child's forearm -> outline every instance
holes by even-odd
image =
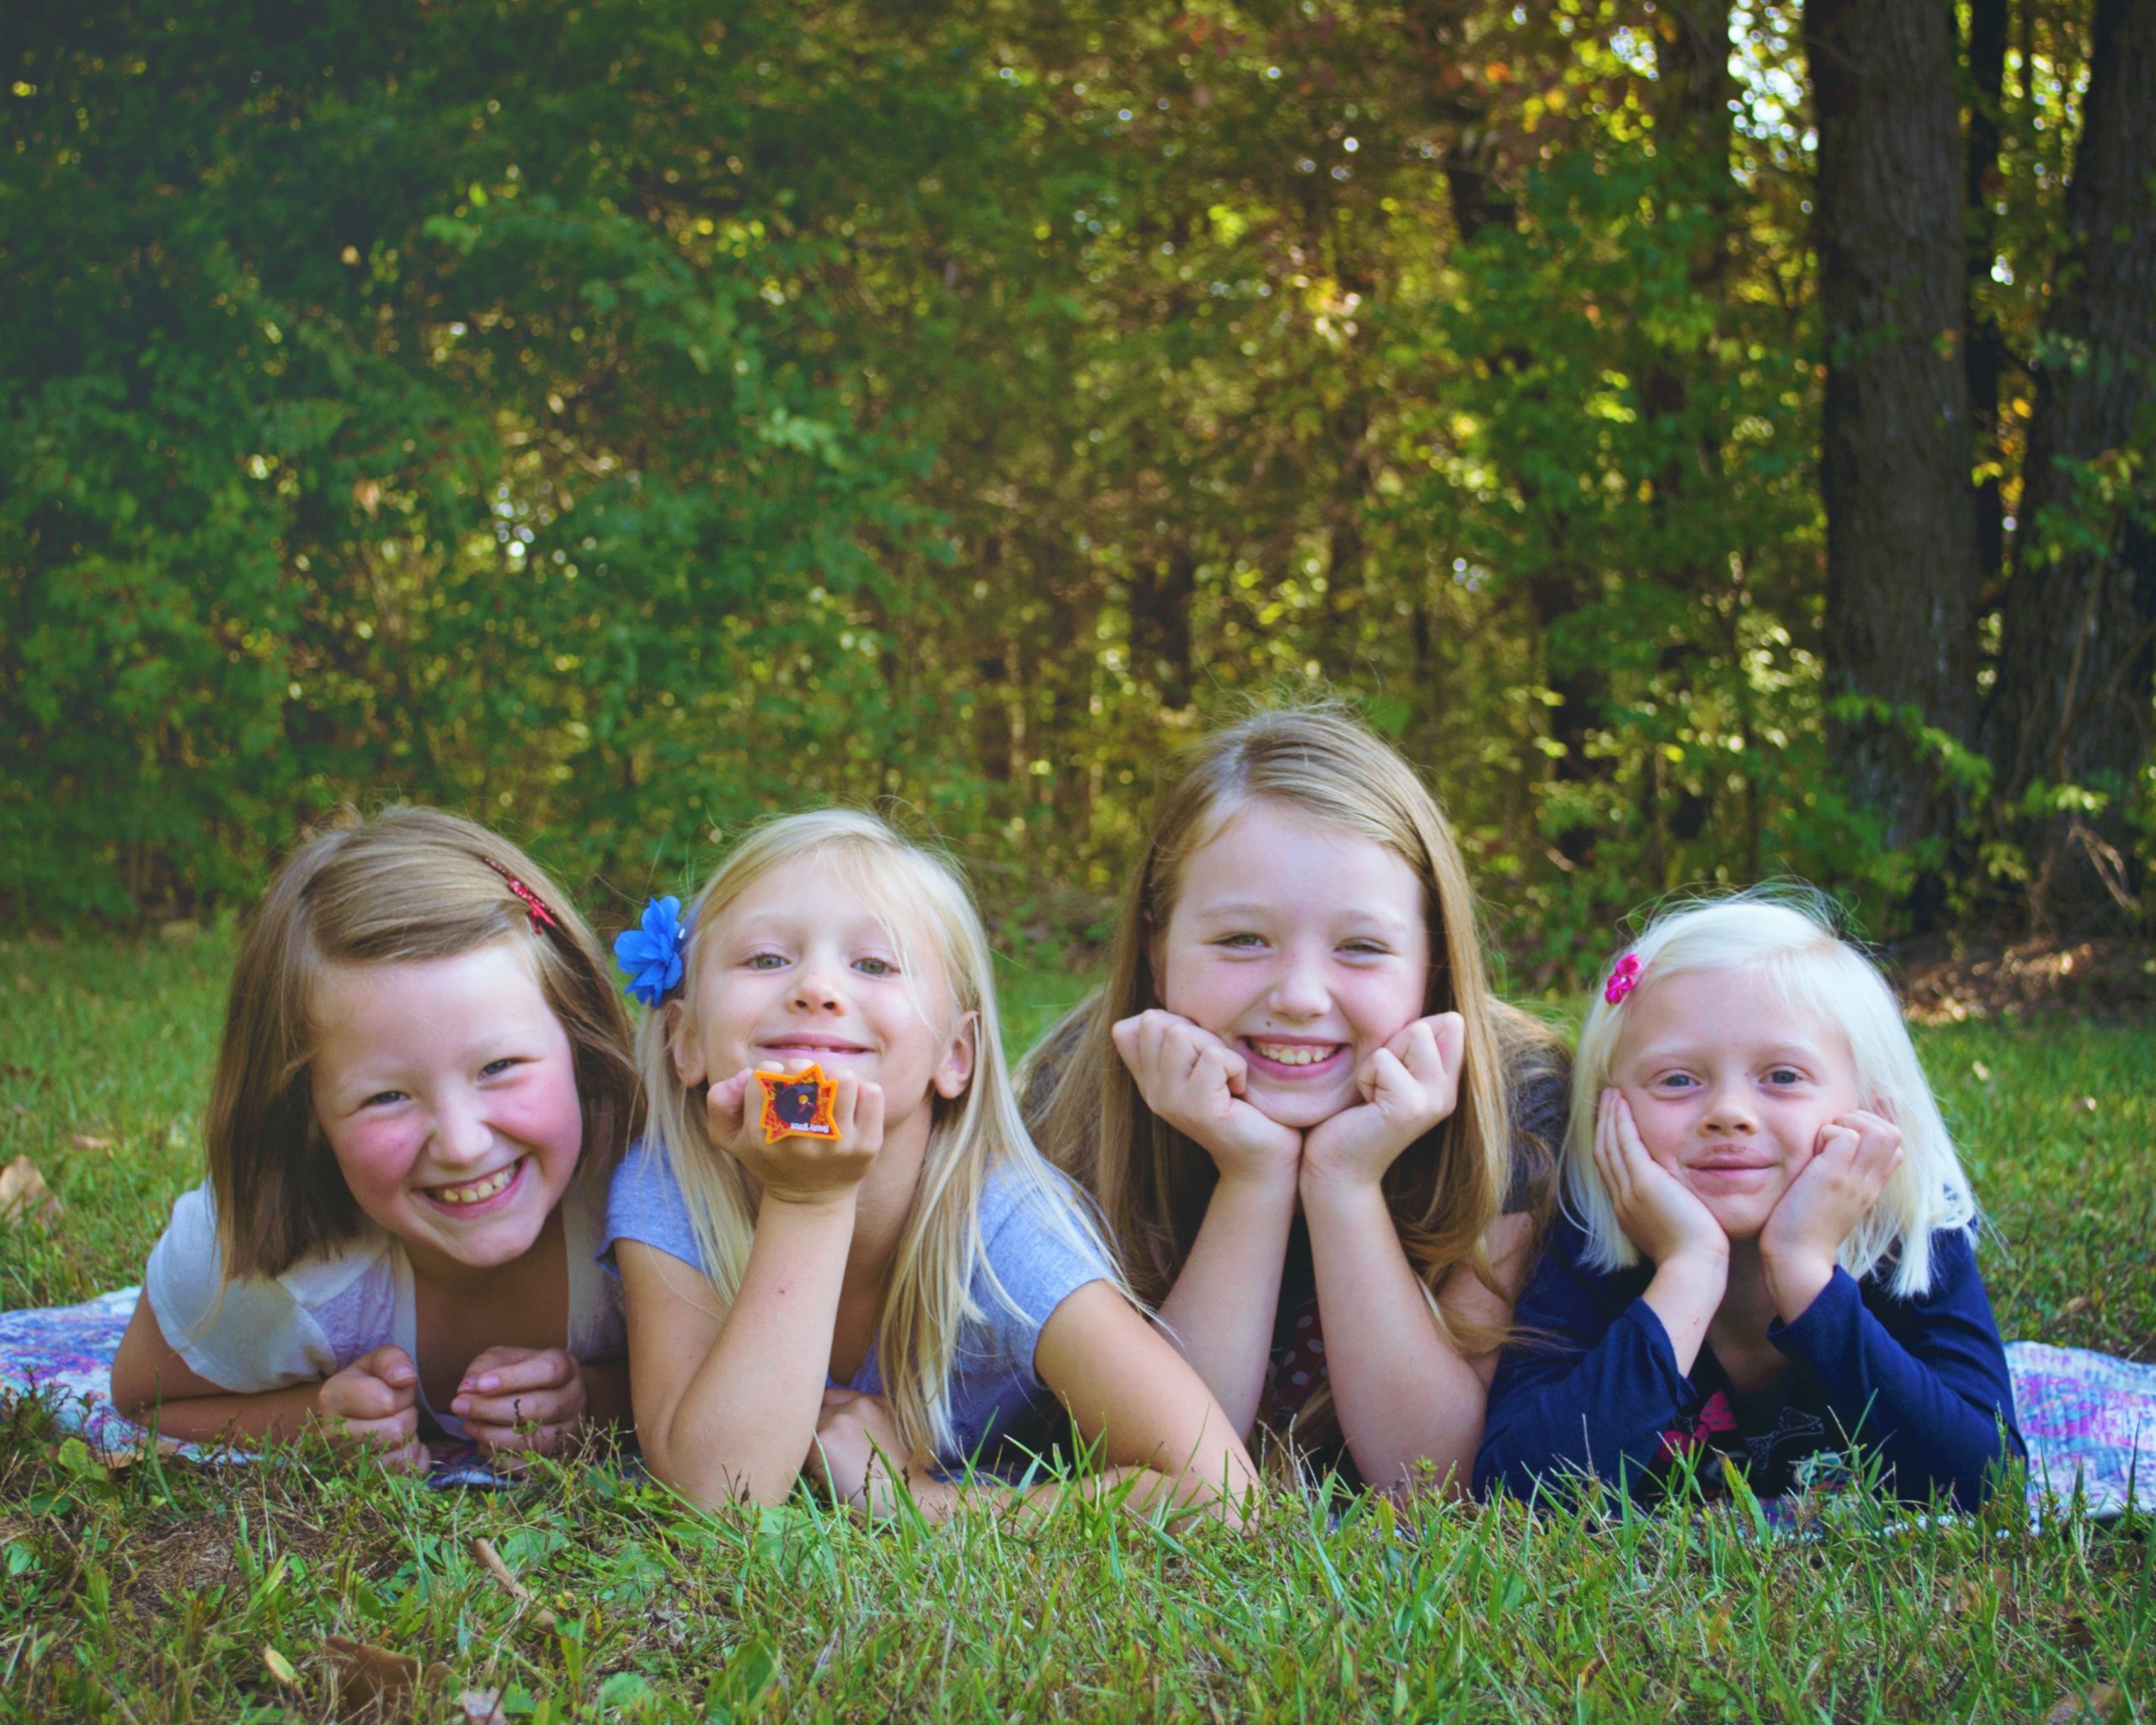
[[[1296,1194],[1294,1172],[1273,1182],[1226,1180],[1217,1184],[1181,1274],[1160,1307],[1160,1317],[1186,1358],[1220,1404],[1237,1434],[1249,1432],[1262,1392]]]
[[[1483,1378],[1448,1342],[1433,1321],[1421,1280],[1409,1263],[1380,1186],[1305,1180],[1303,1192],[1321,1313],[1352,1315],[1353,1322],[1326,1322],[1324,1329],[1326,1369],[1340,1427],[1364,1479],[1374,1487],[1396,1487],[1415,1482],[1426,1466],[1456,1492],[1465,1492],[1482,1427],[1486,1393]]]
[[[318,1411],[318,1397],[322,1385],[318,1381],[259,1392],[229,1392],[151,1401],[136,1407],[122,1407],[120,1411],[140,1423],[154,1426],[161,1436],[189,1442],[211,1442],[225,1439],[291,1439],[314,1425],[334,1429]]]
[[[1727,1263],[1678,1254],[1657,1267],[1653,1278],[1641,1297],[1662,1323],[1679,1373],[1689,1376],[1727,1290]]]
[[[1473,1484],[1479,1495],[1502,1489],[1523,1498],[1569,1476],[1591,1473],[1638,1493],[1662,1459],[1664,1435],[1694,1391],[1689,1377],[1677,1370],[1660,1318],[1643,1299],[1636,1299],[1599,1335],[1556,1324],[1538,1334],[1537,1322],[1552,1314],[1521,1308],[1518,1322],[1535,1339],[1506,1354],[1491,1388]]]
[[[851,1190],[841,1198],[812,1204],[766,1199],[760,1210],[743,1281],[710,1350],[693,1375],[658,1437],[654,1468],[667,1482],[707,1506],[736,1499],[776,1504],[790,1492],[814,1440],[828,1372],[838,1300],[854,1226],[855,1205]]]

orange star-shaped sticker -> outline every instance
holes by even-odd
[[[766,1144],[792,1135],[836,1140],[840,1135],[835,1122],[835,1081],[826,1078],[819,1065],[813,1064],[793,1073],[757,1072],[755,1076],[765,1093],[762,1124]]]

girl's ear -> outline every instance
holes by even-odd
[[[931,1078],[932,1088],[946,1100],[955,1100],[963,1095],[970,1082],[976,1061],[979,1019],[975,1012],[964,1013]]]
[[[668,1046],[678,1078],[685,1088],[694,1089],[707,1081],[708,1075],[699,1039],[695,1035],[681,1001],[676,1000],[667,1001],[662,1009],[665,1015]]]

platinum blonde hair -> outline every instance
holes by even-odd
[[[1588,1236],[1587,1263],[1604,1271],[1635,1265],[1641,1253],[1622,1231],[1591,1154],[1598,1097],[1608,1083],[1636,993],[1687,972],[1732,971],[1755,979],[1776,1007],[1838,1028],[1847,1039],[1863,1106],[1894,1121],[1903,1134],[1903,1160],[1874,1207],[1843,1245],[1838,1262],[1860,1279],[1892,1258],[1891,1290],[1904,1300],[1925,1293],[1931,1279],[1931,1235],[1972,1224],[1977,1213],[1965,1172],[1924,1076],[1896,997],[1874,963],[1833,931],[1825,896],[1801,887],[1767,887],[1716,899],[1684,902],[1657,913],[1629,952],[1640,963],[1635,992],[1614,1007],[1598,991],[1580,1032],[1562,1178],[1563,1207]]]
[[[979,1220],[988,1180],[1000,1170],[1021,1181],[1032,1216],[1106,1267],[1116,1262],[1076,1193],[1046,1164],[1023,1125],[1001,1042],[990,943],[956,867],[864,813],[832,809],[777,818],[750,831],[692,900],[681,996],[643,1017],[637,1044],[651,1124],[680,1188],[722,1312],[738,1294],[753,1240],[757,1200],[740,1163],[711,1141],[702,1091],[690,1092],[675,1071],[672,1038],[697,1033],[692,1015],[699,969],[729,907],[763,879],[780,870],[821,867],[881,921],[898,952],[901,972],[917,981],[923,948],[940,961],[948,997],[915,999],[915,1007],[943,1033],[972,1016],[975,1039],[974,1074],[963,1096],[948,1101],[931,1091],[932,1121],[919,1183],[879,1306],[875,1346],[885,1393],[905,1441],[950,1458],[956,1449],[948,1394],[963,1325],[982,1313],[972,1291],[978,1274],[995,1295],[1017,1309],[988,1265]]]

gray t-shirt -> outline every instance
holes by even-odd
[[[949,1401],[957,1448],[937,1458],[947,1468],[985,1455],[1004,1439],[1041,1448],[1066,1431],[1059,1404],[1034,1368],[1039,1332],[1055,1309],[1080,1286],[1113,1276],[1107,1260],[1080,1247],[1042,1214],[1047,1198],[1036,1196],[1024,1175],[1006,1167],[991,1172],[983,1196],[980,1221],[985,1258],[995,1280],[977,1270],[969,1292],[981,1313],[962,1330]],[[648,1140],[634,1145],[613,1176],[604,1230],[601,1260],[611,1264],[615,1242],[631,1239],[667,1253],[700,1274],[707,1274],[680,1188],[665,1156]],[[835,1386],[874,1394],[883,1390],[879,1363],[874,1345],[851,1381],[828,1380]],[[1052,1172],[1049,1178],[1075,1207],[1067,1183]]]

